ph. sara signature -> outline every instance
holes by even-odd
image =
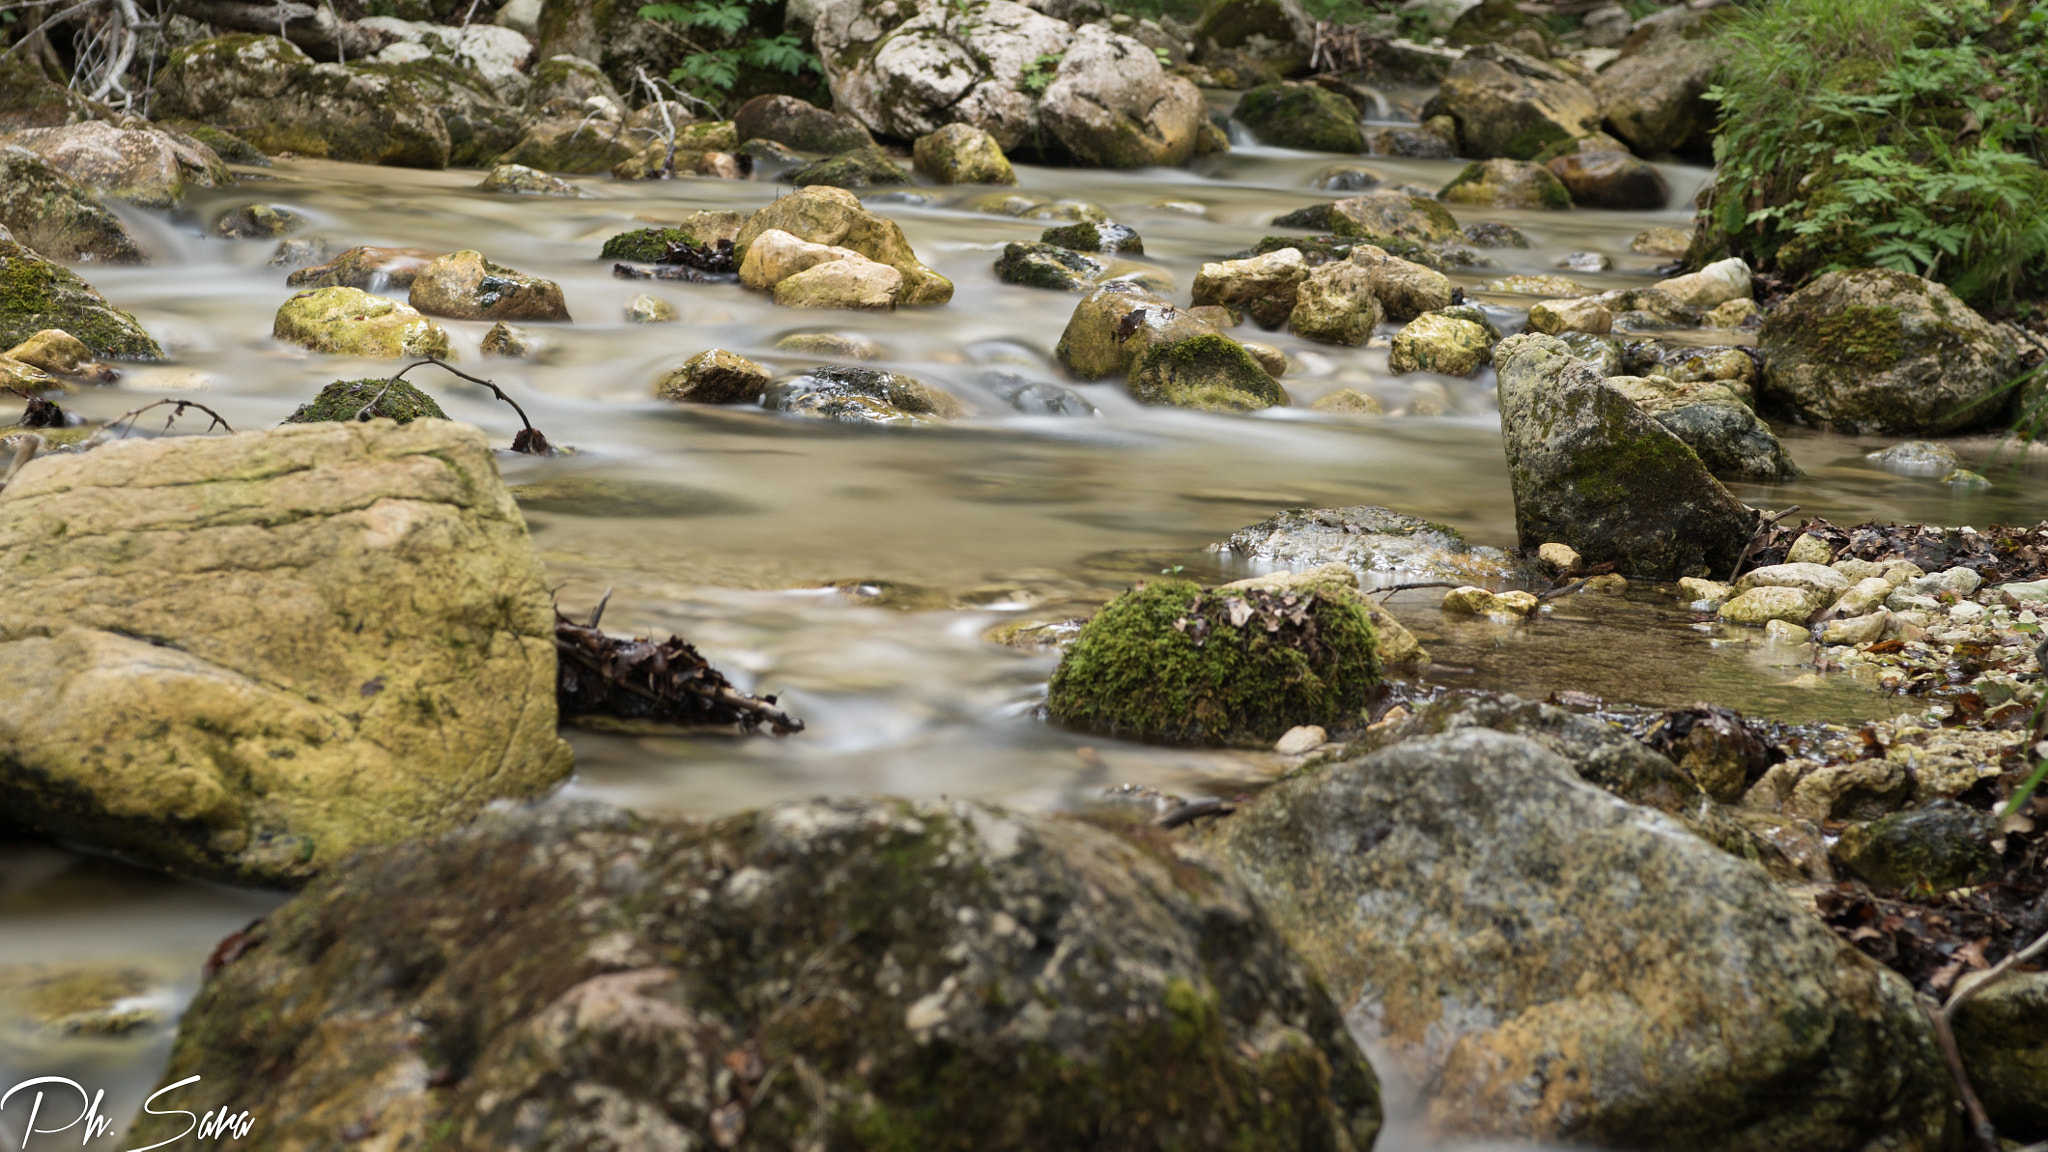
[[[101,1112],[105,1091],[88,1092],[84,1086],[66,1077],[44,1076],[21,1081],[0,1094],[0,1152],[28,1152],[35,1137],[55,1137],[65,1133],[66,1141],[47,1139],[36,1142],[33,1148],[55,1148],[73,1138],[83,1144],[109,1136],[112,1124]],[[188,1110],[157,1106],[169,1095],[199,1082],[202,1077],[194,1075],[157,1090],[144,1101],[143,1112],[152,1116],[186,1117],[185,1127],[171,1138],[125,1152],[148,1152],[188,1138],[238,1140],[247,1135],[254,1122],[248,1111],[235,1112],[228,1104],[199,1115]]]

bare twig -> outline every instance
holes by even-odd
[[[1734,567],[1727,579],[1732,583],[1739,577],[1743,566],[1752,552],[1758,544],[1778,522],[1800,510],[1800,506],[1796,504],[1776,513],[1760,513],[1760,520],[1749,541],[1739,555]]]
[[[166,421],[165,431],[169,431],[177,418],[185,414],[187,408],[197,409],[209,416],[210,422],[206,431],[210,431],[217,426],[232,434],[234,430],[225,419],[208,407],[195,401],[169,398],[156,401],[118,417],[107,425],[110,430],[125,421],[130,421],[129,431],[121,433],[123,439],[135,429],[134,419],[143,413],[162,406],[171,405],[174,409]]]
[[[2024,948],[2005,958],[1979,978],[1953,994],[1941,1010],[1944,1020],[1952,1020],[1962,1005],[1972,998],[2009,975],[2019,966],[2025,964],[2048,952],[2048,932]]]
[[[4,59],[23,46],[29,43],[35,36],[72,15],[99,5],[106,0],[82,0],[43,21],[34,28],[22,34],[15,43],[0,53],[0,59]]]
[[[1438,581],[1405,583],[1368,590],[1368,595],[1381,594],[1389,597],[1395,593],[1409,590],[1433,588],[1454,588],[1464,586],[1452,582]]]
[[[1229,815],[1235,811],[1234,805],[1216,798],[1206,798],[1182,804],[1161,816],[1155,822],[1161,829],[1173,829],[1193,822],[1198,819]]]
[[[468,374],[432,355],[403,367],[385,382],[383,389],[357,412],[355,419],[365,421],[374,418],[377,406],[396,383],[414,368],[429,364],[437,366],[464,380],[490,389],[497,398],[511,406],[522,421],[523,431],[515,436],[512,446],[514,452],[535,455],[551,455],[553,450],[545,436],[534,427],[521,406],[502,389],[493,382]]]
[[[1916,998],[1934,1028],[1938,1045],[1964,1108],[1973,1137],[1981,1152],[2000,1152],[2001,1145],[1994,1126],[1970,1082],[1945,1009],[1938,1006],[1932,998],[1920,993]]]

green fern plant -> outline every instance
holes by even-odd
[[[771,4],[774,0],[691,0],[685,3],[667,2],[642,5],[637,11],[640,16],[667,28],[680,37],[690,52],[668,78],[680,90],[714,105],[722,105],[739,83],[744,68],[794,75],[819,71],[819,62],[792,33],[770,36],[748,35],[754,6]]]

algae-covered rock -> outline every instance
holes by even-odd
[[[1630,398],[1637,406],[1690,446],[1709,470],[1719,477],[1748,480],[1783,480],[1799,475],[1799,470],[1774,434],[1732,390],[1716,382],[1679,383],[1666,377],[1607,377],[1607,384]]]
[[[978,804],[859,799],[787,803],[710,822],[641,817],[589,803],[493,817],[457,834],[369,853],[257,924],[189,1008],[165,1080],[199,1074],[230,1099],[266,1096],[278,1109],[269,1131],[282,1144],[320,1142],[367,1113],[394,1144],[658,1149],[943,1148],[999,1131],[1017,1152],[1096,1148],[1369,1149],[1379,1128],[1378,1086],[1324,991],[1229,875],[1142,827],[1006,811]],[[151,1118],[137,1142],[175,1137],[179,1122]],[[434,1072],[463,1052],[456,1077]]]
[[[993,266],[997,279],[1005,283],[1062,291],[1086,292],[1107,267],[1090,257],[1063,247],[1045,243],[1012,242],[1007,244]]]
[[[1889,269],[1850,269],[1825,273],[1771,311],[1758,335],[1766,366],[1759,392],[1761,400],[1806,421],[1871,434],[1943,434],[1990,421],[1999,411],[1993,397],[2016,373],[2018,348],[1941,284]]]
[[[326,422],[237,435],[124,440],[81,455],[43,455],[15,473],[0,499],[0,666],[19,709],[0,719],[0,792],[11,818],[44,834],[191,875],[262,885],[295,885],[361,845],[439,832],[472,817],[495,798],[533,796],[566,776],[570,756],[557,737],[551,601],[534,551],[481,432],[443,420],[410,424]]]
[[[680,402],[720,404],[757,402],[772,378],[767,369],[735,353],[721,349],[711,349],[693,356],[678,369],[665,375],[655,386],[655,394],[662,399]]]
[[[1356,110],[1345,98],[1312,83],[1277,82],[1254,88],[1242,96],[1233,114],[1262,143],[1277,147],[1314,151],[1356,153],[1367,150]]]
[[[1146,325],[1142,336],[1131,341],[1139,345],[1128,371],[1125,389],[1139,403],[1232,412],[1251,411],[1288,403],[1286,393],[1244,345],[1188,317],[1188,325]]]
[[[1078,302],[1056,346],[1055,357],[1080,380],[1094,380],[1127,373],[1136,349],[1131,342],[1134,333],[1123,332],[1132,313],[1144,311],[1163,316],[1178,311],[1169,302],[1142,286],[1128,281],[1114,281],[1100,286]]]
[[[1349,729],[1361,725],[1360,710],[1381,674],[1370,617],[1356,592],[1275,593],[1245,590],[1238,594],[1182,581],[1163,581],[1127,591],[1104,607],[1068,648],[1048,687],[1047,712],[1058,723],[1121,738],[1200,745],[1266,744],[1297,724]]]
[[[834,187],[810,186],[779,198],[749,217],[733,239],[735,262],[744,261],[749,246],[766,231],[779,230],[811,243],[845,247],[879,263],[890,265],[902,274],[903,286],[897,302],[904,305],[937,305],[951,299],[953,284],[918,260],[899,226],[866,210],[851,192]]]
[[[325,386],[314,400],[298,408],[284,423],[289,424],[360,420],[365,407],[376,404],[371,417],[382,417],[404,425],[421,418],[447,420],[448,416],[433,398],[405,380],[392,381],[388,378],[367,378],[349,381],[337,381]]]
[[[1494,159],[1471,163],[1438,194],[1447,203],[1483,207],[1558,210],[1571,208],[1573,200],[1564,183],[1546,167],[1527,160]]]
[[[735,112],[731,123],[735,134],[734,146],[756,139],[770,140],[800,152],[838,154],[872,145],[874,141],[865,127],[853,117],[819,108],[797,97],[779,94],[764,94],[749,99]]]
[[[1991,843],[1998,834],[1997,819],[1990,814],[1940,800],[1928,806],[1845,828],[1830,854],[1836,864],[1876,887],[1894,892],[1939,893],[1982,882],[2000,871],[2000,856]]]
[[[299,213],[282,206],[258,203],[242,206],[220,217],[215,223],[214,231],[223,238],[244,239],[273,239],[286,236],[305,227],[308,221]]]
[[[1729,856],[1664,814],[1625,802],[1579,779],[1570,762],[1525,737],[1472,728],[1405,742],[1284,780],[1209,829],[1203,842],[1237,870],[1344,1003],[1355,1026],[1409,1070],[1420,1090],[1421,1128],[1433,1138],[1730,1152],[1766,1148],[1937,1150],[1957,1139],[1952,1088],[1930,1025],[1906,982],[1848,946],[1754,864]]]
[[[100,120],[62,126],[28,129],[9,134],[8,143],[36,152],[56,168],[98,194],[154,208],[173,208],[184,202],[188,189],[227,186],[234,178],[214,151],[188,136],[158,128],[117,126]]]
[[[575,174],[607,173],[650,147],[646,134],[632,132],[615,120],[594,119],[586,115],[565,115],[528,121],[516,142],[494,160],[498,164],[514,164],[542,171]]]
[[[299,292],[281,305],[274,320],[273,337],[323,353],[374,358],[433,355],[448,359],[451,353],[447,334],[441,327],[411,307],[352,288],[333,287]]]
[[[870,144],[835,156],[807,164],[790,173],[788,179],[796,187],[819,185],[848,189],[912,184],[911,175],[899,166],[878,146]]]
[[[776,381],[762,392],[761,405],[767,409],[847,423],[915,426],[967,415],[965,405],[948,393],[907,375],[869,368],[835,366],[816,368],[797,376]]]
[[[1486,327],[1476,322],[1439,313],[1426,313],[1414,319],[1392,338],[1388,368],[1397,374],[1420,371],[1456,376],[1470,376],[1488,362],[1493,341]]]
[[[1479,159],[1502,158],[1531,161],[1547,146],[1598,131],[1601,120],[1600,104],[1590,88],[1553,65],[1499,44],[1482,44],[1470,49],[1448,72],[1439,91],[1422,110],[1425,117],[1447,115],[1456,122],[1460,155]]]
[[[1142,239],[1135,230],[1125,225],[1104,221],[1083,221],[1046,229],[1040,236],[1040,242],[1084,253],[1120,253],[1141,256],[1144,252]]]
[[[652,263],[665,262],[673,246],[712,247],[720,240],[733,241],[747,218],[743,213],[720,210],[700,210],[689,214],[680,226],[646,228],[620,233],[607,239],[600,252],[600,259]]]
[[[1347,260],[1332,262],[1311,270],[1301,281],[1288,322],[1291,331],[1307,339],[1354,346],[1365,344],[1384,316],[1372,272],[1360,264]]]
[[[480,191],[565,198],[588,198],[591,194],[578,186],[539,170],[516,163],[495,165],[478,186]]]
[[[952,123],[917,138],[913,147],[913,166],[940,184],[1014,185],[1018,179],[999,143],[990,133],[968,124]]]
[[[1513,558],[1498,548],[1471,545],[1455,528],[1375,505],[1332,509],[1292,510],[1236,531],[1224,541],[1209,546],[1210,550],[1239,560],[1302,568],[1342,562],[1371,582],[1382,583],[1425,581],[1466,582],[1508,580],[1521,574]]]
[[[98,202],[90,190],[31,150],[10,145],[0,145],[0,227],[6,228],[18,242],[52,260],[76,262],[140,263],[145,254],[120,219]]]
[[[1507,339],[1494,348],[1503,432],[1521,544],[1530,550],[1552,540],[1570,545],[1591,565],[1612,560],[1621,574],[1658,579],[1726,573],[1751,536],[1756,515],[1728,493],[1687,445],[1614,388],[1554,337],[1523,335]]]
[[[0,134],[26,128],[52,126],[107,118],[112,112],[107,107],[47,75],[41,63],[30,59],[30,53],[12,53],[0,59]]]
[[[1039,120],[1067,153],[1085,165],[1119,169],[1183,165],[1194,153],[1206,116],[1202,95],[1192,82],[1166,72],[1152,49],[1134,38],[1113,33],[1099,24],[1082,25],[1061,55],[1055,77],[1038,103]]]
[[[101,384],[113,383],[120,376],[114,369],[95,361],[91,349],[71,334],[60,329],[45,329],[35,333],[20,343],[4,351],[5,358],[18,364],[25,364],[55,377]]]
[[[1359,237],[1384,245],[1386,238],[1424,244],[1453,239],[1459,235],[1458,223],[1448,210],[1431,198],[1390,190],[1378,190],[1332,203],[1329,207],[1328,229],[1340,237]]]
[[[552,281],[495,264],[475,250],[462,250],[435,260],[418,271],[410,287],[408,304],[423,313],[460,320],[563,321],[570,319],[560,287]]]
[[[1225,594],[1241,590],[1254,590],[1277,594],[1296,593],[1326,593],[1347,597],[1358,592],[1358,578],[1351,568],[1343,563],[1333,562],[1297,572],[1279,572],[1238,580],[1220,586],[1215,591]],[[1383,669],[1426,667],[1430,661],[1429,653],[1398,619],[1369,596],[1358,596],[1356,601],[1365,607],[1373,624],[1375,649]]]
[[[1193,305],[1213,304],[1242,309],[1264,328],[1276,328],[1286,321],[1295,307],[1298,290],[1308,271],[1300,249],[1285,248],[1251,258],[1204,263],[1193,282]]]
[[[132,315],[111,305],[98,291],[67,269],[0,234],[0,347],[13,347],[45,329],[62,329],[80,340],[95,356],[115,359],[160,360],[163,351]]]
[[[1971,1084],[2000,1133],[2014,1139],[2037,1140],[2048,1136],[2048,1040],[2039,1023],[2048,1012],[2048,972],[2016,972],[1964,1002],[1953,1020],[1954,1032]]]

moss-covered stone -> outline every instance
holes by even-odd
[[[1080,380],[1094,380],[1114,375],[1124,375],[1128,370],[1136,350],[1131,341],[1134,334],[1123,332],[1127,318],[1142,309],[1160,317],[1175,310],[1170,303],[1142,286],[1125,281],[1113,281],[1099,287],[1078,302],[1056,346],[1055,357]]]
[[[620,233],[609,238],[601,248],[600,259],[650,263],[663,262],[668,256],[671,245],[711,246],[720,240],[732,241],[747,217],[739,212],[706,210],[691,213],[681,226],[646,228]]]
[[[180,125],[175,126],[210,148],[226,163],[248,166],[271,167],[273,162],[261,149],[233,133],[211,125],[199,124]]]
[[[906,185],[912,183],[911,175],[898,166],[880,147],[870,144],[799,168],[789,175],[790,182],[797,187],[820,185],[849,189],[883,186]]]
[[[1246,589],[1241,596],[1181,581],[1164,581],[1130,590],[1105,606],[1068,648],[1048,690],[1047,713],[1059,723],[1122,738],[1203,745],[1265,744],[1295,725],[1314,724],[1341,730],[1361,724],[1360,710],[1381,673],[1370,615],[1355,595],[1330,592],[1281,596]]]
[[[1964,1001],[1953,1022],[1954,1033],[1970,1081],[2000,1133],[2018,1139],[2037,1139],[2048,1135],[2048,1035],[2039,1024],[2048,1012],[2048,972],[2019,971]]]
[[[301,406],[283,422],[289,424],[357,420],[364,407],[375,401],[376,407],[373,416],[387,418],[402,424],[421,418],[449,419],[434,399],[405,380],[391,381],[387,378],[367,378],[349,381],[336,381],[324,387],[314,400]]]
[[[1456,121],[1460,156],[1530,160],[1553,143],[1573,139],[1599,130],[1602,107],[1592,91],[1577,79],[1549,63],[1500,44],[1481,44],[1471,49],[1451,67],[1438,93],[1422,110],[1424,118],[1445,115]]]
[[[1085,292],[1106,269],[1100,262],[1074,251],[1053,244],[1012,242],[1006,245],[993,267],[999,281],[1010,284],[1061,291]]]
[[[1244,94],[1236,107],[1235,116],[1263,143],[1277,147],[1326,152],[1360,153],[1366,146],[1355,108],[1341,96],[1312,83],[1267,83]]]
[[[1389,237],[1418,244],[1433,243],[1456,238],[1459,234],[1457,222],[1448,210],[1432,199],[1389,190],[1371,192],[1330,204],[1329,230],[1339,236],[1364,239],[1384,247],[1383,238]]]
[[[1125,225],[1103,221],[1083,221],[1046,229],[1039,238],[1042,243],[1056,246],[1083,253],[1120,253],[1141,256],[1144,252],[1142,239],[1135,230]]]
[[[80,339],[96,356],[115,359],[160,360],[163,351],[132,315],[115,307],[77,275],[13,241],[0,238],[0,347],[11,347],[46,329],[61,329]]]
[[[280,306],[273,325],[273,336],[316,352],[376,358],[429,355],[447,358],[452,354],[447,335],[441,327],[411,307],[352,288],[333,287],[299,292]]]
[[[1134,355],[1126,380],[1126,391],[1141,403],[1237,413],[1288,404],[1286,393],[1247,348],[1229,337],[1203,326],[1192,334],[1147,332],[1140,350]]]
[[[1939,893],[1984,881],[1999,871],[2000,855],[1991,844],[1997,833],[1997,819],[1986,813],[1944,801],[1922,808],[1895,814],[1845,829],[1829,855],[1841,867],[1877,887],[1897,892]]]
[[[988,132],[969,124],[955,122],[916,139],[913,149],[914,166],[941,184],[970,184],[1013,185],[1017,182],[1015,172],[1000,145]]]
[[[28,53],[12,53],[0,60],[0,134],[26,128],[54,126],[111,117],[110,110],[48,77]]]
[[[1363,265],[1347,260],[1332,262],[1310,271],[1300,284],[1288,322],[1291,331],[1309,340],[1355,346],[1365,344],[1385,315],[1381,299],[1376,293],[1372,271]]]
[[[140,263],[145,255],[124,224],[78,181],[50,165],[42,156],[23,148],[0,148],[0,224],[20,243],[51,260]]]
[[[1550,169],[1532,162],[1506,159],[1495,159],[1471,163],[1440,192],[1441,198],[1450,203],[1485,207],[1552,210],[1570,209],[1573,203],[1571,192]]]

